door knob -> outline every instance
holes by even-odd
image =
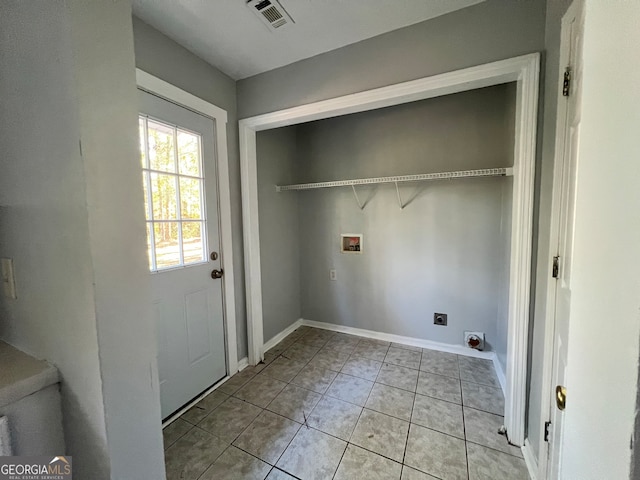
[[[565,387],[560,385],[559,384],[556,388],[556,404],[558,409],[562,411],[565,409],[566,405],[566,398],[567,392]]]
[[[222,277],[224,273],[223,269],[217,270],[219,269],[214,269],[211,273],[211,277],[214,279],[218,279]]]

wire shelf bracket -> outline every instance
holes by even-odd
[[[398,203],[401,210],[403,209],[405,205],[403,203],[402,199],[398,185],[398,181],[394,182],[397,195]]]
[[[356,190],[354,185],[351,185],[354,196],[357,203],[360,209],[363,210],[365,205],[361,202],[359,198]]]

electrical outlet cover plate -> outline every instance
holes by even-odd
[[[434,325],[443,326],[447,326],[448,321],[447,316],[447,314],[443,313],[434,313]]]

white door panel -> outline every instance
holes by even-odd
[[[158,340],[158,362],[162,417],[166,418],[226,375],[225,334],[222,297],[224,278],[212,279],[211,274],[213,269],[221,270],[216,169],[215,126],[213,120],[143,91],[139,91],[142,165],[145,193],[150,271]],[[210,252],[218,252],[216,260],[211,259]]]
[[[564,431],[564,412],[558,407],[556,387],[566,387],[567,351],[571,299],[574,234],[576,187],[579,162],[579,154],[578,149],[580,133],[581,109],[582,64],[581,59],[582,51],[583,11],[581,3],[577,0],[575,4],[569,9],[563,20],[562,56],[566,61],[565,65],[561,65],[563,72],[566,67],[570,73],[569,97],[560,97],[559,109],[564,118],[564,122],[557,134],[562,145],[561,158],[555,158],[562,166],[561,190],[558,198],[553,200],[559,204],[558,244],[554,246],[560,259],[555,292],[554,350],[551,391],[553,395],[550,416],[552,434],[549,439],[548,479],[562,479],[562,447]],[[571,408],[570,389],[566,388],[566,408]]]
[[[210,341],[210,333],[208,325],[208,320],[210,315],[207,291],[203,289],[199,291],[187,294],[185,297],[185,310],[187,334],[187,346],[189,361],[191,365],[211,354]]]

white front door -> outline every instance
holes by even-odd
[[[145,195],[147,241],[153,300],[158,336],[158,362],[162,417],[166,418],[226,375],[225,330],[223,311],[223,283],[219,234],[216,165],[215,125],[212,119],[140,90],[139,97],[141,113],[139,117],[142,177]]]
[[[557,248],[556,277],[554,352],[551,391],[554,396],[551,403],[551,433],[549,441],[548,479],[562,479],[562,442],[564,430],[564,408],[570,408],[570,392],[565,387],[565,380],[571,297],[572,260],[574,233],[574,219],[581,112],[582,63],[581,59],[582,47],[583,13],[581,1],[576,1],[563,18],[561,51],[561,71],[564,75],[560,93],[558,113],[562,122],[557,133],[558,153],[556,160],[561,165],[561,178],[556,178],[561,184],[557,200],[559,209],[558,244],[551,248]]]

